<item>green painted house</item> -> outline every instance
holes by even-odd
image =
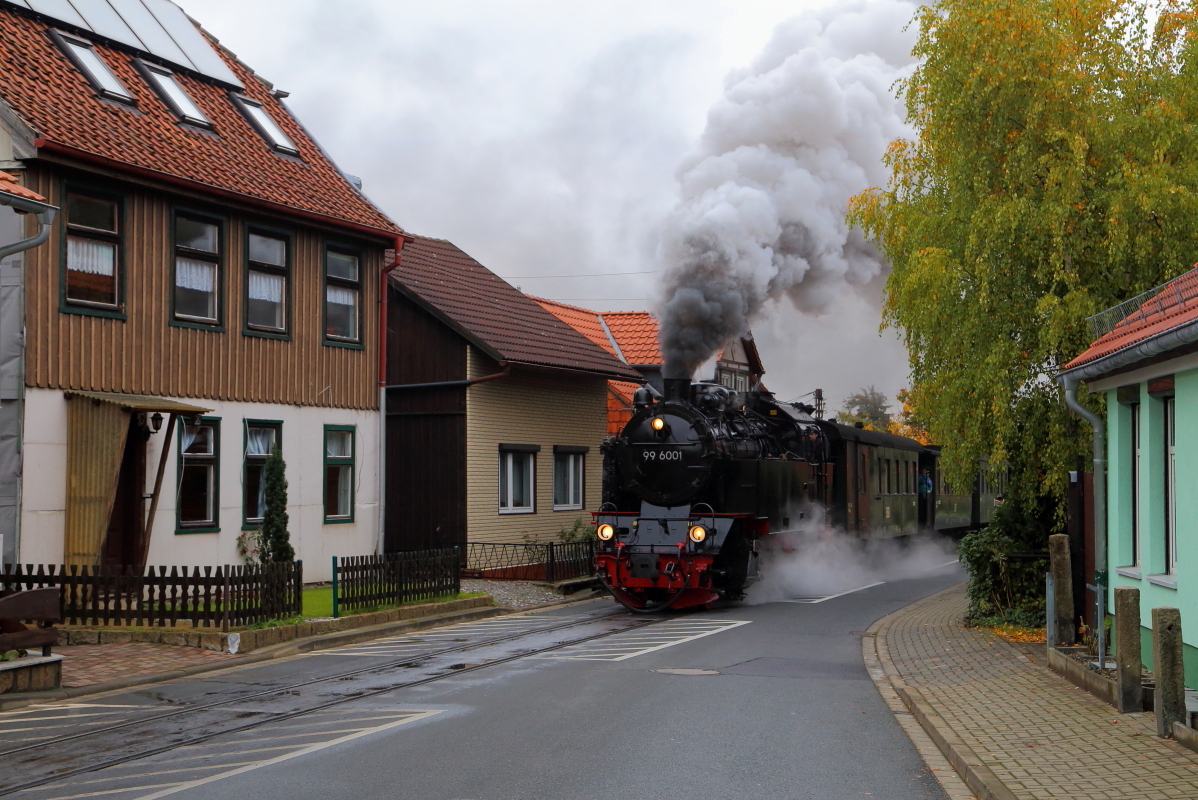
[[[1107,454],[1105,562],[1110,586],[1132,586],[1140,589],[1142,625],[1150,625],[1152,607],[1169,606],[1181,609],[1187,686],[1198,687],[1198,271],[1197,267],[1170,282],[1091,318],[1095,342],[1062,370],[1067,392],[1080,382],[1106,397],[1106,420],[1094,419],[1097,438]],[[1151,635],[1146,629],[1142,638],[1145,664],[1151,664]],[[1095,549],[1102,561],[1101,543]]]

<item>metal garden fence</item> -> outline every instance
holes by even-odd
[[[63,623],[83,625],[173,627],[189,621],[193,627],[219,627],[223,630],[301,614],[303,574],[301,561],[274,564],[212,567],[33,565],[5,565],[0,575],[0,591],[53,587],[60,589]]]
[[[343,612],[395,606],[408,602],[456,595],[460,590],[460,567],[458,548],[435,550],[400,552],[374,556],[332,557],[333,573],[332,586],[334,618]]]
[[[577,542],[517,543],[494,543],[472,542],[466,545],[466,561],[463,567],[463,576],[496,580],[527,580],[553,582],[591,575],[593,568],[595,543],[592,539]]]

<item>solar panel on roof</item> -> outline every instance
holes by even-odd
[[[142,0],[166,31],[183,50],[194,65],[198,72],[226,83],[241,86],[236,76],[229,68],[221,57],[180,8],[168,0]],[[119,8],[126,2],[132,3],[138,0],[110,0]]]
[[[138,0],[104,0],[113,6],[137,35],[145,44],[149,52],[172,63],[191,69],[198,69],[151,11]]]
[[[86,23],[68,0],[28,0],[26,5],[33,10],[43,14],[73,25],[88,28]]]
[[[5,3],[29,9],[50,18],[143,51],[172,65],[196,72],[226,84],[242,88],[242,84],[211,44],[178,6],[168,0],[0,0]]]
[[[90,29],[100,35],[139,49],[148,51],[146,44],[141,41],[117,12],[106,0],[71,0],[71,3]]]

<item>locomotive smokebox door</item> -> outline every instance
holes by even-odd
[[[656,567],[657,558],[655,554],[634,554],[630,556],[630,565],[631,577],[636,578],[655,579],[658,574]]]

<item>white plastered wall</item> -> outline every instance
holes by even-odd
[[[378,415],[375,411],[177,398],[182,402],[214,409],[209,416],[221,418],[219,472],[220,532],[176,534],[177,431],[172,441],[150,541],[148,563],[156,565],[204,566],[242,563],[237,554],[237,539],[242,530],[242,488],[244,419],[282,421],[282,450],[287,465],[289,529],[298,558],[303,559],[305,582],[329,580],[332,557],[374,554],[378,527]],[[62,390],[26,389],[20,562],[35,564],[62,564],[66,461],[66,403]],[[323,430],[325,425],[352,425],[356,427],[355,511],[353,523],[325,524],[323,508]],[[166,428],[164,423],[162,431],[150,437],[147,447],[147,494],[152,491]]]

